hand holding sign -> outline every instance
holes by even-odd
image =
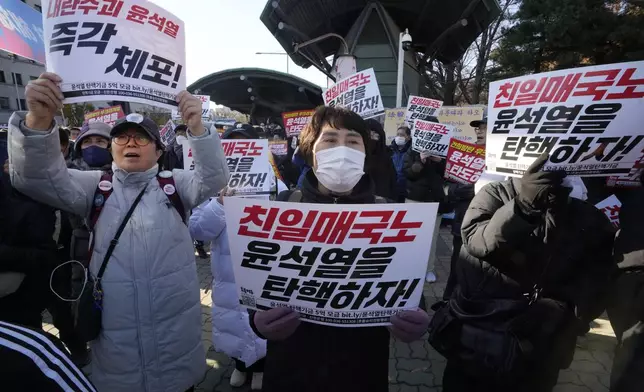
[[[300,324],[301,322],[299,313],[287,308],[279,307],[255,313],[253,320],[258,331],[268,340],[282,340],[286,339],[292,335]]]
[[[389,329],[392,334],[401,341],[408,343],[412,342],[421,338],[427,331],[430,321],[429,315],[421,309],[418,309],[413,311],[402,311],[392,316],[391,321],[392,325]]]
[[[177,102],[179,105],[179,112],[184,122],[188,127],[192,135],[197,136],[202,136],[205,132],[205,128],[202,121],[202,104],[201,100],[186,91],[181,91],[177,97]]]
[[[548,153],[543,153],[527,170],[524,174],[521,180],[521,188],[516,200],[517,205],[521,211],[527,216],[536,216],[542,213],[548,208],[551,197],[561,185],[566,175],[564,171],[543,171],[543,167],[547,162],[549,157]]]
[[[53,73],[45,72],[37,79],[29,82],[26,88],[25,96],[28,109],[26,120],[26,126],[33,129],[40,130],[48,130],[51,126],[56,112],[62,108],[63,95],[58,84],[62,81],[60,77]]]

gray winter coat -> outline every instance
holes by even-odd
[[[147,183],[147,190],[128,223],[110,259],[102,281],[104,294],[102,331],[98,339],[92,342],[92,381],[100,391],[157,392],[183,392],[200,381],[206,368],[205,352],[201,342],[202,335],[200,294],[192,242],[188,230],[156,180],[157,167],[141,173],[128,173],[113,165],[113,192],[106,202],[94,231],[95,245],[90,264],[90,273],[96,275],[110,242],[131,204]],[[24,125],[25,112],[15,112],[10,120],[10,172],[14,187],[36,200],[77,215],[89,216],[101,171],[80,171],[67,168],[59,147],[58,129],[55,125],[48,133],[27,129]],[[195,160],[195,171],[173,170],[177,191],[187,211],[208,199],[227,184],[228,171],[219,136],[208,134],[190,138]]]

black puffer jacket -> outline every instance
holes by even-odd
[[[49,280],[51,271],[57,263],[57,247],[53,239],[54,229],[56,218],[54,209],[33,200],[13,189],[10,183],[9,175],[4,173],[0,169],[0,273],[16,272],[24,274],[24,278],[17,291],[4,297],[0,298],[0,320],[36,327],[40,327],[41,312],[45,309],[51,296],[49,288]]]
[[[429,158],[423,163],[419,153],[409,148],[405,156],[403,167],[405,175],[407,179],[407,198],[419,202],[436,202],[441,203],[439,212],[444,213],[449,209],[446,203],[446,197],[444,187],[444,179],[445,161],[437,162],[432,162]]]
[[[525,219],[517,210],[514,200],[520,189],[520,179],[510,180],[488,184],[476,194],[467,211],[462,225],[463,247],[457,270],[459,287],[466,297],[479,299],[494,298],[521,298],[523,293],[529,292],[536,282],[543,287],[543,296],[564,302],[577,309],[577,315],[585,325],[604,311],[611,279],[615,276],[617,268],[612,258],[614,229],[603,213],[588,203],[572,198],[564,210],[555,215],[549,212],[542,220],[532,223]]]
[[[380,392],[388,391],[389,332],[385,327],[343,328],[331,327],[302,322],[293,335],[284,341],[268,341],[267,352],[262,391],[267,392],[355,392],[359,391]],[[317,180],[310,170],[304,180],[302,188],[302,202],[308,203],[371,204],[375,202],[372,183],[367,175],[363,176],[351,195],[335,198],[321,194],[317,189]],[[251,326],[259,334],[254,325],[251,317]]]

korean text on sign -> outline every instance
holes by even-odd
[[[406,125],[405,114],[406,116],[406,108],[398,108],[396,109],[387,109],[385,112],[385,121],[384,128],[387,139],[387,144],[390,144],[394,139],[396,135],[399,128]]]
[[[444,157],[448,156],[447,155],[453,128],[447,125],[420,120],[415,120],[412,130],[412,150],[419,152],[429,152],[433,155]]]
[[[84,118],[87,123],[102,122],[107,124],[113,126],[118,119],[125,116],[121,106],[118,105],[107,108],[96,110],[85,114]]]
[[[449,148],[446,163],[445,173],[444,175],[446,179],[455,181],[464,184],[472,184],[477,182],[485,168],[485,148],[474,144],[466,143],[452,138]]]
[[[143,0],[111,0],[77,1],[43,0],[43,22],[46,54],[47,70],[59,74],[63,81],[61,87],[65,98],[64,103],[119,100],[149,104],[170,109],[177,107],[176,95],[186,87],[185,63],[185,30],[183,22],[179,18],[151,2]]]
[[[283,140],[278,140],[274,141],[269,141],[269,147],[272,154],[276,156],[284,156],[288,154],[288,145],[287,141]]]
[[[241,303],[250,308],[262,310],[277,307],[289,307],[299,312],[303,320],[314,323],[342,327],[356,327],[388,324],[390,316],[402,309],[415,309],[419,304],[430,245],[430,240],[437,212],[437,203],[362,205],[327,205],[260,201],[232,197],[226,199],[225,209],[232,259],[236,260],[234,271]]]
[[[221,141],[230,173],[230,178],[228,184],[229,188],[235,188],[238,194],[265,195],[267,199],[272,189],[273,171],[269,161],[269,150],[268,141],[265,139],[250,140],[239,139],[235,140],[223,140]],[[194,159],[192,155],[192,149],[184,145],[183,151],[184,155],[184,169],[194,170]]]
[[[419,120],[430,121],[431,117],[436,117],[438,111],[441,107],[443,103],[442,101],[411,95],[409,96],[406,114],[406,121],[409,126],[411,126],[415,120]]]
[[[172,144],[174,141],[176,137],[175,131],[174,130],[176,126],[175,125],[172,121],[173,120],[168,120],[168,121],[160,131],[161,141],[162,139],[163,144],[167,146]]]
[[[611,195],[611,196],[595,205],[597,208],[602,211],[616,228],[619,228],[620,225],[619,220],[619,215],[621,208],[621,203],[615,195]]]
[[[482,119],[484,114],[484,106],[443,106],[437,113],[437,117],[441,124],[445,124],[454,127],[454,133],[452,138],[470,143],[475,143],[477,139],[475,129],[469,125],[473,121]]]
[[[644,145],[644,135],[641,131],[641,125],[644,120],[644,62],[626,63],[571,69],[521,77],[492,83],[490,87],[487,156],[488,171],[505,175],[521,175],[538,156],[545,152],[550,154],[549,163],[545,165],[546,170],[564,170],[570,174],[584,176],[602,176],[627,174],[635,164]]]
[[[193,95],[197,98],[202,102],[202,119],[209,119],[210,117],[210,96],[208,95]],[[172,112],[172,119],[181,119],[181,116],[177,109],[173,109]]]
[[[286,135],[287,137],[298,136],[310,121],[313,114],[315,110],[303,110],[301,111],[294,111],[290,112],[282,113],[282,117]]]
[[[384,113],[385,111],[373,68],[355,74],[337,82],[324,92],[323,95],[325,105],[333,107],[337,106],[344,107],[360,115],[366,119],[378,116]]]

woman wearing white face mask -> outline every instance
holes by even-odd
[[[251,326],[257,335],[267,340],[267,351],[264,370],[263,392],[307,392],[319,391],[352,392],[359,391],[384,392],[388,390],[388,366],[390,333],[402,341],[409,342],[419,339],[426,332],[430,317],[423,310],[405,311],[391,317],[392,327],[340,328],[300,322],[298,313],[286,308],[277,308],[266,311],[254,313],[250,319]],[[302,131],[300,147],[301,155],[312,168],[305,176],[301,190],[282,192],[277,200],[293,202],[353,204],[371,204],[376,202],[372,180],[364,172],[372,156],[367,148],[371,137],[367,124],[356,114],[345,109],[321,107],[316,110],[309,125]]]

